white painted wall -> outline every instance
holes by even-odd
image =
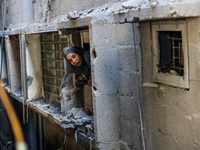
[[[43,82],[42,81],[42,70],[41,65],[42,67],[41,60],[41,55],[40,34],[35,34],[31,35],[27,35],[26,38],[27,42],[26,53],[26,59],[27,65],[26,64],[27,75],[28,79],[29,77],[28,86],[28,99],[36,99],[41,97],[42,95]]]

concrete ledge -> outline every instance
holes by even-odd
[[[185,0],[187,1],[177,2],[167,2],[159,3],[155,6],[153,7],[149,5],[149,6],[142,8],[143,7],[140,8],[122,11],[120,11],[114,15],[114,18],[117,23],[133,22],[142,21],[152,20],[163,19],[173,19],[178,18],[195,17],[199,17],[200,15],[199,6],[200,8],[200,1],[194,0]]]
[[[75,28],[86,27],[90,25],[91,23],[91,17],[87,17],[85,18],[80,18],[72,20],[65,20],[67,21],[48,23],[49,22],[41,23],[36,23],[26,27],[26,34],[40,33],[49,32],[57,32],[62,29],[70,29]]]

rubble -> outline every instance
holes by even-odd
[[[66,116],[63,116],[59,107],[49,104],[47,104],[40,100],[36,101],[32,101],[29,103],[29,107],[37,108],[37,111],[40,111],[40,113],[46,116],[52,116],[52,117],[57,124],[66,129],[76,129],[77,131],[82,133],[90,139],[92,139],[94,136],[94,127],[93,116],[91,115],[87,115],[83,108],[77,108],[73,107],[71,110],[69,110]]]

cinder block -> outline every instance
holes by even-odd
[[[112,48],[116,46],[116,35],[115,24],[96,23],[94,23],[92,27],[92,35],[91,39],[93,40],[93,45],[96,47],[102,47],[106,50],[105,51],[109,52],[110,50],[110,48]]]
[[[140,41],[140,37],[138,28],[138,24],[136,23],[126,23],[122,24],[116,24],[116,33],[117,41],[117,45],[134,45],[139,46]]]
[[[183,140],[191,140],[193,137],[192,121],[188,115],[188,117],[179,109],[171,107],[166,107],[165,110],[165,123],[166,133],[169,135],[174,136]]]
[[[193,44],[198,45],[200,44],[199,41],[200,40],[199,37],[200,21],[200,18],[199,17],[197,18],[188,18],[187,20],[187,24],[188,28],[187,28],[188,30],[187,35],[188,33],[187,37],[188,35],[188,43],[195,43]],[[190,49],[190,51],[193,51],[193,49]]]
[[[95,93],[95,104],[96,108],[94,108],[95,110],[95,130],[96,140],[94,141],[98,142],[96,143],[101,142],[115,141],[119,140],[120,123],[119,120],[119,103],[117,95],[103,95],[96,92]]]
[[[189,61],[188,67],[189,65],[189,71],[190,79],[193,80],[198,80],[200,81],[199,75],[200,73],[200,56],[199,45],[192,43],[190,43],[188,44],[189,48],[189,56],[188,63]]]
[[[165,109],[163,105],[162,104],[158,104],[154,103],[148,106],[147,107],[149,108],[144,107],[143,109],[145,109],[144,112],[145,117],[144,117],[147,122],[149,122],[148,127],[146,128],[150,128],[151,132],[154,132],[160,134],[166,134],[165,121],[166,121],[165,118]]]
[[[125,23],[123,24],[116,24],[116,33],[117,37],[116,35],[117,41],[117,45],[132,45],[133,47],[134,43],[133,28],[133,24],[131,23]]]
[[[141,132],[140,125],[131,121],[127,120],[125,120],[121,119],[121,140],[127,143],[128,146],[134,149],[142,149],[141,136]]]
[[[137,76],[136,74],[131,72],[127,72],[119,71],[119,94],[123,96],[132,96],[137,97],[137,87],[139,91],[140,89],[140,87],[138,85],[140,84],[139,80],[137,83]]]
[[[114,142],[99,143],[95,144],[97,145],[97,149],[100,150],[121,150],[120,146],[118,141],[114,141]]]
[[[117,94],[117,84],[118,78],[116,58],[116,53],[115,49],[110,49],[110,52],[106,52],[105,53],[104,48],[98,48],[96,49],[97,53],[97,58],[93,61],[94,69],[94,76],[93,81],[94,81],[93,85],[95,85],[97,89],[97,91],[102,93],[105,94]]]
[[[117,46],[117,57],[118,65],[118,69],[122,71],[129,72],[133,71],[136,72],[136,67],[135,52],[135,48],[132,46]]]
[[[138,123],[140,123],[139,113],[139,109],[138,104],[137,97],[131,97],[119,96],[119,100],[120,112],[120,119],[127,120]]]

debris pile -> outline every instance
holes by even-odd
[[[65,116],[62,115],[61,110],[58,106],[50,104],[47,104],[40,100],[41,101],[31,101],[29,104],[29,106],[33,107],[38,111],[45,116],[48,116],[53,118],[55,122],[59,124],[62,127],[66,129],[72,129],[77,130],[77,131],[82,133],[90,139],[93,139],[94,135],[94,124],[93,117],[92,115],[88,115],[84,110],[84,108],[77,108],[73,107],[72,109],[68,111],[67,115]]]

